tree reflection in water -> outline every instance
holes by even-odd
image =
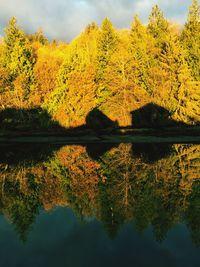
[[[34,153],[34,160],[25,161],[23,156],[20,162],[20,154],[17,149],[4,149],[5,158],[0,164],[0,187],[1,191],[0,200],[0,206],[1,212],[14,226],[21,239],[26,240],[36,218],[42,209],[47,211],[59,206],[64,206],[72,208],[79,218],[83,220],[88,217],[95,217],[102,222],[110,238],[114,238],[117,234],[120,227],[129,221],[133,221],[139,231],[143,231],[151,224],[156,239],[160,241],[164,240],[169,230],[178,223],[184,223],[190,231],[192,240],[196,245],[200,245],[200,145],[174,144],[167,148],[167,152],[158,157],[158,154],[150,159],[150,154],[145,154],[148,148],[141,151],[142,146],[131,144],[120,144],[98,149],[92,152],[93,146],[70,145],[48,149],[48,155],[41,157],[41,150],[37,150],[39,161],[35,160],[36,155]],[[103,146],[101,143],[96,146]],[[106,152],[104,154],[98,151]]]

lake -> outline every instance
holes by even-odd
[[[200,144],[145,143],[121,144],[104,143],[76,144],[65,145],[61,144],[28,144],[20,144],[0,145],[0,208],[1,212],[0,221],[0,267],[16,266],[25,267],[59,266],[78,267],[103,266],[174,267],[200,267]]]

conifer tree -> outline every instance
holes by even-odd
[[[195,80],[200,81],[200,5],[198,4],[198,0],[193,0],[193,2],[189,10],[188,20],[187,21],[185,25],[182,33],[181,40],[183,44],[187,50],[187,61],[190,67],[192,74],[195,79]]]
[[[99,29],[95,23],[88,25],[84,31],[69,44],[58,43],[48,44],[41,30],[32,35],[25,35],[17,24],[16,18],[11,19],[5,31],[5,37],[0,44],[0,107],[17,107],[24,108],[33,105],[44,108],[57,120],[63,125],[69,127],[84,124],[86,115],[96,106],[112,120],[118,120],[120,125],[131,125],[131,119],[130,112],[135,110],[148,103],[153,102],[169,110],[173,119],[190,124],[195,124],[200,121],[200,94],[199,90],[200,74],[200,8],[197,0],[193,0],[189,13],[188,20],[181,35],[179,30],[172,24],[167,21],[157,5],[153,7],[147,27],[142,24],[138,17],[134,18],[131,29],[116,30],[109,19],[105,18]]]
[[[165,91],[169,98],[162,96],[162,100],[166,101],[166,106],[171,112],[172,117],[176,120],[184,122],[187,124],[193,124],[197,123],[200,119],[200,96],[197,85],[193,81],[193,79],[187,63],[185,59],[186,55],[186,51],[182,48],[180,43],[178,39],[172,36],[171,37],[170,41],[167,43],[160,59],[161,63],[161,67],[162,73],[164,77],[163,82],[159,89]]]
[[[107,92],[109,93],[109,96],[104,104],[103,102],[101,107],[104,111],[108,110],[112,115],[112,120],[118,121],[122,125],[128,125],[130,122],[130,113],[133,108],[133,102],[135,102],[135,94],[138,93],[136,81],[137,78],[136,63],[131,50],[129,49],[130,43],[129,33],[124,32],[124,33],[119,34],[118,38],[119,38],[118,44],[115,51],[111,56],[105,71],[104,76],[106,87]],[[105,97],[105,91],[104,94]]]
[[[97,79],[102,79],[103,77],[104,71],[106,67],[111,55],[114,51],[116,47],[116,43],[117,39],[116,34],[111,22],[108,18],[105,18],[102,24],[99,35],[98,42],[97,47],[98,45],[98,58],[97,56],[98,66]]]
[[[162,48],[163,44],[163,43],[166,39],[166,35],[168,34],[169,30],[169,24],[167,20],[165,19],[163,14],[158,5],[155,5],[152,9],[152,11],[149,17],[149,21],[147,29],[150,34],[156,39],[157,45],[158,47]]]
[[[69,45],[65,59],[58,72],[55,90],[50,94],[49,98],[43,105],[44,108],[55,117],[63,120],[63,125],[68,126],[76,126],[84,123],[84,118],[90,109],[94,107],[94,91],[96,87],[94,82],[95,76],[94,60],[96,59],[96,45],[95,38],[97,29],[96,25],[92,24],[89,31],[89,25],[84,32]]]
[[[152,89],[149,82],[149,77],[148,72],[151,67],[151,66],[155,65],[155,61],[154,58],[155,54],[155,50],[154,48],[155,42],[151,35],[147,32],[147,30],[145,26],[143,26],[141,22],[137,16],[135,16],[132,24],[130,38],[130,46],[133,58],[133,59],[136,63],[136,68],[135,70],[137,78],[136,78],[138,86],[140,86],[148,92],[151,93]]]
[[[48,44],[48,40],[46,36],[44,34],[42,29],[40,27],[34,34],[30,35],[27,36],[30,41],[33,42],[38,42],[43,45],[47,45]]]
[[[105,18],[100,29],[99,36],[97,42],[97,67],[96,82],[98,83],[97,98],[97,105],[101,105],[101,103],[105,102],[108,97],[109,97],[109,92],[107,87],[106,89],[106,84],[104,78],[105,71],[111,56],[115,50],[117,45],[117,36],[114,28],[111,22],[108,18]]]
[[[8,26],[5,30],[5,38],[4,40],[5,44],[4,65],[6,69],[8,69],[10,76],[10,81],[11,83],[19,77],[20,83],[23,79],[23,81],[20,87],[23,87],[24,95],[25,99],[27,97],[32,87],[34,82],[33,71],[33,66],[35,61],[32,50],[22,30],[20,30],[17,24],[16,18],[14,16],[9,22]]]

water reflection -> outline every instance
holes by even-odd
[[[0,211],[14,226],[15,230],[23,241],[27,239],[34,223],[41,210],[49,211],[58,206],[70,207],[81,220],[88,218],[95,218],[103,224],[106,231],[111,239],[116,237],[120,228],[127,222],[134,222],[138,231],[144,232],[151,225],[156,241],[164,241],[170,229],[179,224],[185,224],[190,232],[193,243],[198,246],[200,245],[200,145],[175,144],[167,145],[147,145],[126,144],[112,145],[92,144],[83,146],[79,145],[70,145],[58,147],[32,147],[34,158],[25,159],[26,152],[17,147],[1,147],[2,154],[0,158]],[[30,154],[30,147],[25,151]],[[151,158],[150,150],[153,154]]]

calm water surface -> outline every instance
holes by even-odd
[[[89,267],[94,266],[123,266],[196,267],[200,267],[200,144],[98,144],[76,145],[20,145],[1,145],[0,164],[0,243],[1,247],[0,256],[0,266],[40,267],[47,266]]]

